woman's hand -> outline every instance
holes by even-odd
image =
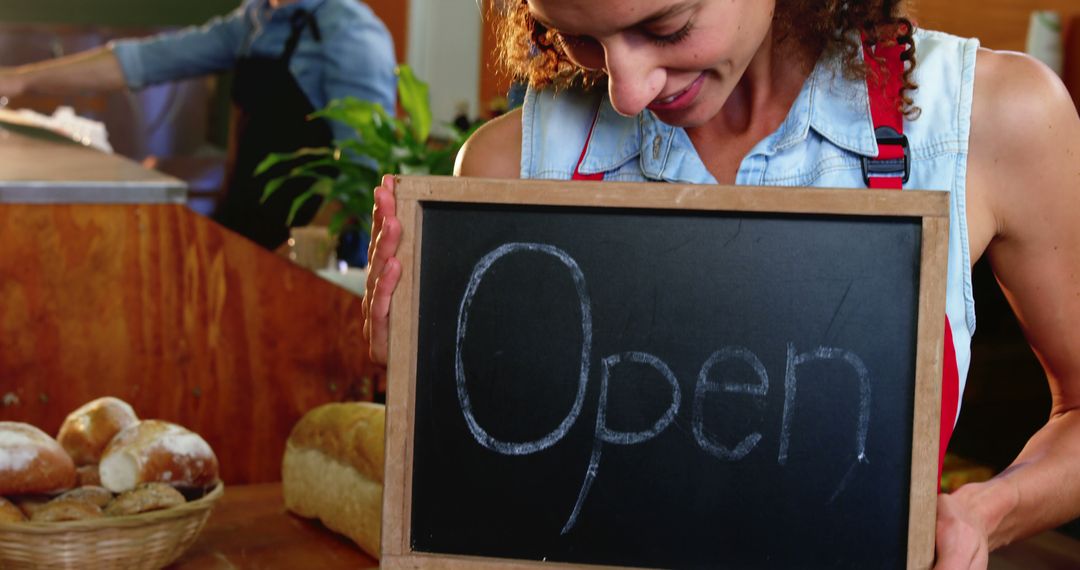
[[[25,89],[24,80],[20,74],[13,68],[0,67],[0,97],[14,98],[22,95]]]
[[[937,504],[936,543],[936,557],[935,570],[986,570],[988,563],[988,536],[978,517],[961,498],[946,494],[939,494]]]
[[[385,366],[388,360],[389,316],[391,299],[401,274],[401,264],[394,256],[400,243],[401,233],[400,221],[396,218],[395,181],[393,175],[385,175],[380,186],[375,189],[372,222],[372,233],[368,254],[368,266],[362,310],[364,321],[363,335],[369,346],[370,358],[374,363]]]

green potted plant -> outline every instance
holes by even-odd
[[[296,213],[306,201],[318,196],[339,209],[333,213],[328,225],[330,235],[335,236],[347,231],[369,232],[374,189],[379,183],[383,174],[448,175],[452,173],[457,152],[476,126],[465,132],[447,124],[450,135],[445,141],[431,138],[432,115],[430,107],[428,85],[417,77],[406,64],[397,67],[398,93],[403,116],[393,118],[378,104],[350,97],[332,101],[324,108],[312,114],[312,118],[323,118],[343,123],[355,130],[359,139],[335,140],[331,147],[301,149],[291,153],[270,154],[257,168],[255,174],[259,175],[280,164],[295,164],[286,175],[270,180],[263,191],[263,200],[270,196],[287,180],[299,178],[312,180],[310,188],[295,199],[287,221],[291,224]]]

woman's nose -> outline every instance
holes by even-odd
[[[609,95],[613,108],[619,113],[626,116],[632,116],[641,112],[661,94],[666,81],[666,73],[663,68],[655,63],[643,46],[635,46],[622,43],[605,44],[605,58]]]

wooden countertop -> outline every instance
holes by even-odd
[[[321,570],[378,568],[378,561],[364,553],[350,541],[312,521],[285,512],[279,483],[226,487],[225,495],[216,507],[196,543],[169,570],[193,570],[282,569],[311,568]],[[1001,549],[991,555],[989,570],[1073,570],[1080,567],[1080,542],[1057,532],[1047,532]]]
[[[358,548],[354,543],[315,522],[285,512],[280,483],[264,484],[226,487],[224,496],[216,506],[197,541],[170,569],[177,570],[290,569],[308,568],[321,570],[378,568],[378,562]]]
[[[42,130],[5,122],[0,125],[0,203],[184,203],[186,199],[186,185],[183,181],[147,168],[122,156],[107,153],[59,139],[56,135],[49,136]]]

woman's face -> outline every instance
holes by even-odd
[[[635,115],[647,108],[668,124],[684,127],[700,127],[718,114],[771,30],[775,0],[527,0],[534,18],[559,34],[565,52],[578,66],[606,71],[610,98],[615,110],[625,115]]]

